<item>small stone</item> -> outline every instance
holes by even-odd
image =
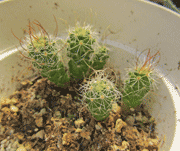
[[[18,99],[14,98],[12,98],[11,101],[12,104],[14,104],[18,103]]]
[[[44,99],[43,98],[40,102],[40,106],[43,107],[44,107],[45,104],[46,104],[46,100]],[[44,108],[44,109],[45,109],[46,108]]]
[[[130,108],[130,111],[133,112],[136,110],[134,108]]]
[[[75,121],[76,128],[77,127],[79,127],[85,123],[85,122],[82,118]]]
[[[2,97],[0,103],[2,105],[7,105],[11,103],[11,100],[7,98]]]
[[[28,150],[31,150],[32,146],[30,142],[28,142],[25,144],[25,148]]]
[[[10,108],[11,111],[14,112],[18,112],[19,109],[17,109],[19,108],[13,105],[11,105]]]
[[[50,136],[53,138],[56,136],[52,135]]]
[[[33,134],[31,138],[31,139],[35,139],[36,138],[36,134]]]
[[[5,127],[1,125],[0,126],[0,135],[4,135],[3,134],[5,131]]]
[[[35,128],[34,131],[37,132],[38,130],[38,128]]]
[[[82,131],[80,134],[80,136],[88,140],[90,140],[91,139],[90,134],[90,132],[86,132]]]
[[[7,114],[10,113],[10,109],[8,107],[4,107],[2,110],[3,112]]]
[[[14,131],[16,130],[12,129],[9,131],[9,135],[15,134],[14,133]]]
[[[43,118],[41,117],[36,117],[36,120],[35,121],[37,126],[39,127],[43,127]]]
[[[17,113],[16,112],[12,115],[17,116]]]
[[[119,107],[117,103],[113,103],[112,106],[112,111],[115,113],[120,114],[121,113],[121,109],[120,105]]]
[[[19,94],[20,92],[21,91],[17,91],[13,92],[13,95]]]
[[[24,136],[23,134],[17,134],[17,138],[21,140],[25,137]]]
[[[153,145],[152,141],[149,141],[149,145],[152,146],[153,146]]]
[[[25,147],[24,146],[22,146],[20,147],[15,151],[27,151]]]
[[[38,138],[43,139],[44,137],[44,130],[42,130],[32,136],[32,139]]]
[[[1,147],[0,148],[3,149],[4,149],[5,145],[4,143],[3,145],[1,141]]]
[[[111,146],[111,147],[113,150],[114,151],[120,150],[121,148],[121,147],[114,144],[114,145]]]
[[[1,140],[1,144],[4,144],[9,140],[5,139],[2,141]]]
[[[3,117],[4,113],[2,112],[0,112],[0,124],[1,122],[1,121]]]
[[[28,84],[30,82],[26,81],[24,81],[20,83],[24,86]]]
[[[18,142],[20,140],[18,138],[14,138],[14,140]]]
[[[13,144],[9,143],[6,149],[6,151],[14,151],[14,149],[12,149],[12,145]]]
[[[135,121],[135,118],[132,116],[128,116],[125,121],[125,122],[131,126],[133,126]]]
[[[121,120],[123,119],[119,119],[116,121],[116,125],[115,128],[116,132],[120,133],[122,128],[123,127],[127,125],[124,121]]]
[[[135,117],[137,121],[142,121],[142,113],[140,112],[138,112],[138,116]]]
[[[55,111],[55,117],[61,117],[61,115],[60,111]]]
[[[44,109],[41,109],[40,114],[42,115],[46,114],[46,108],[42,108]]]
[[[76,132],[82,132],[82,129],[78,128],[77,127]]]
[[[148,121],[148,119],[145,115],[144,117],[143,115],[142,120],[143,123],[147,123]]]
[[[100,126],[96,124],[95,127],[98,131],[99,130],[102,128]]]
[[[1,151],[5,151],[4,147],[1,147],[1,149],[0,147]]]
[[[71,133],[65,133],[63,134],[62,143],[64,145],[69,145],[72,139]]]
[[[37,112],[36,111],[33,115],[33,118],[37,119],[35,118],[37,117],[39,113]]]
[[[19,146],[19,142],[17,141],[16,141],[12,144],[12,148],[17,148]]]
[[[5,146],[8,146],[10,143],[10,141],[7,141],[5,144]]]
[[[128,142],[124,141],[122,143],[121,150],[124,150],[128,148],[129,144]]]
[[[32,133],[34,131],[30,129],[26,131],[28,132],[26,133]]]
[[[158,140],[156,139],[150,139],[149,144],[150,146],[154,146],[152,145],[157,146],[158,142]]]

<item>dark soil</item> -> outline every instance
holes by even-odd
[[[0,142],[10,136],[10,139],[18,138],[18,143],[20,144],[17,148],[22,144],[27,150],[44,151],[56,151],[60,150],[65,151],[114,151],[118,150],[123,151],[158,151],[159,140],[155,132],[155,122],[149,113],[145,110],[143,105],[135,109],[132,109],[128,112],[123,111],[121,100],[118,101],[116,105],[118,104],[117,110],[113,109],[110,113],[110,116],[103,122],[95,120],[91,115],[91,114],[83,104],[81,98],[76,90],[82,82],[72,83],[68,88],[64,89],[58,87],[45,78],[37,75],[32,79],[23,81],[20,88],[13,94],[9,98],[0,103],[2,104],[0,111],[1,115],[0,119],[2,127],[5,127],[4,133],[0,135]],[[14,105],[18,108],[18,112],[16,113],[10,109],[10,105],[8,102],[9,99],[18,101]],[[8,134],[10,129],[14,130],[12,135]]]

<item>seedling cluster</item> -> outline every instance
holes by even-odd
[[[82,27],[78,21],[75,27],[69,29],[68,35],[66,39],[59,39],[55,36],[49,35],[40,23],[37,21],[35,22],[29,23],[29,30],[27,31],[28,35],[23,41],[19,39],[21,45],[24,51],[20,53],[25,57],[31,60],[34,67],[39,70],[43,77],[47,77],[50,81],[63,88],[69,85],[70,81],[74,81],[83,79],[87,79],[80,88],[83,99],[92,115],[96,120],[105,120],[109,115],[109,113],[112,109],[112,103],[122,98],[123,103],[130,108],[134,108],[142,103],[143,98],[150,90],[154,82],[152,75],[153,71],[151,62],[158,53],[151,57],[150,56],[150,50],[144,63],[135,66],[132,71],[128,71],[128,77],[124,83],[124,87],[122,91],[116,88],[116,84],[111,81],[105,73],[104,67],[109,57],[109,49],[105,46],[100,44],[98,41],[99,38],[97,32],[94,31],[90,25],[85,25],[85,23]],[[34,25],[39,29],[39,33],[37,35],[33,26]],[[94,73],[94,77],[91,77],[92,73]]]

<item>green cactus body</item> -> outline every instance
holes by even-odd
[[[136,66],[135,70],[128,73],[129,77],[128,78],[125,82],[124,89],[122,95],[123,93],[123,101],[126,106],[126,107],[130,108],[134,108],[141,104],[144,97],[151,89],[154,84],[155,80],[154,79],[152,65],[150,62],[150,60],[156,56],[159,52],[154,55],[155,56],[149,57],[150,53],[150,50],[146,59],[146,60],[143,65],[141,65],[138,67]],[[149,61],[149,65],[148,63]]]
[[[149,81],[149,78],[145,75],[147,74],[140,74],[136,71],[134,72],[130,72],[129,74],[129,78],[126,82],[125,85],[125,89],[123,93],[123,101],[128,107],[133,108],[134,108],[142,103],[142,98],[148,93],[150,89],[151,81]]]
[[[105,46],[102,46],[98,47],[99,51],[94,58],[91,66],[96,70],[99,70],[103,68],[106,63],[106,62],[109,57],[108,53],[109,51]]]
[[[77,23],[77,25],[73,30],[69,32],[69,37],[67,41],[68,45],[69,46],[67,50],[68,52],[68,57],[70,57],[69,66],[69,70],[71,75],[73,79],[77,80],[82,79],[84,75],[86,75],[87,72],[89,68],[87,65],[87,64],[94,67],[94,69],[102,69],[106,62],[106,60],[108,57],[107,53],[107,49],[104,47],[99,47],[96,37],[97,37],[97,33],[93,32],[92,31],[90,26],[86,26],[82,27]],[[86,63],[84,62],[85,60],[86,62]]]
[[[112,103],[116,101],[119,96],[120,98],[120,92],[116,90],[115,86],[114,85],[111,81],[104,77],[102,78],[101,76],[103,75],[98,75],[98,77],[94,78],[87,82],[87,84],[83,85],[84,90],[83,95],[84,99],[87,103],[88,107],[88,109],[91,113],[94,118],[99,121],[105,120],[109,115],[109,114],[112,109]]]
[[[65,87],[67,86],[70,79],[68,76],[68,75],[65,70],[65,66],[63,64],[61,60],[57,54],[58,50],[58,47],[56,46],[56,42],[52,42],[50,43],[47,37],[39,37],[39,38],[32,41],[27,47],[29,52],[28,57],[32,58],[34,60],[32,63],[36,68],[40,69],[41,74],[43,77],[47,77],[50,81],[54,83],[58,86]]]

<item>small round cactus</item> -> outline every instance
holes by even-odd
[[[34,23],[29,23],[29,32],[28,30],[29,37],[24,38],[27,40],[23,41],[24,44],[25,42],[24,51],[25,49],[24,54],[26,54],[27,58],[31,59],[32,63],[35,68],[39,69],[41,76],[46,77],[52,82],[56,84],[58,86],[65,87],[67,86],[69,81],[70,81],[70,78],[67,71],[68,67],[63,64],[66,60],[66,58],[62,57],[62,52],[66,51],[65,46],[66,48],[66,44],[62,45],[57,44],[56,39],[55,37],[51,36],[49,36],[45,30],[39,22],[38,23],[32,22]],[[31,26],[34,24],[39,28],[39,33],[37,34],[32,33],[36,30]]]
[[[94,118],[99,121],[105,120],[109,115],[109,113],[112,109],[112,105],[116,100],[120,98],[121,94],[116,88],[114,83],[108,79],[108,76],[105,76],[105,70],[96,70],[95,73],[95,77],[90,77],[88,81],[86,80],[85,84],[81,87],[82,91],[83,100],[87,102],[88,108]]]
[[[105,64],[108,57],[108,49],[104,46],[100,46],[97,41],[98,41],[99,38],[97,33],[90,28],[93,28],[89,25],[85,26],[80,26],[80,25],[77,21],[76,27],[69,30],[69,36],[67,41],[68,45],[67,52],[68,50],[68,57],[70,57],[69,66],[69,70],[71,75],[73,79],[77,80],[82,79],[84,75],[86,75],[89,68],[88,67],[84,62],[84,60],[85,60],[87,64],[91,66],[95,69],[102,69]]]
[[[134,67],[129,73],[128,71],[128,77],[125,82],[123,93],[123,101],[127,108],[134,108],[141,104],[142,102],[143,97],[152,89],[155,83],[154,76],[154,71],[152,68],[154,57],[160,52],[158,52],[154,55],[150,57],[150,51],[148,51],[148,54],[146,59],[144,63],[142,64],[136,65],[135,69]]]

